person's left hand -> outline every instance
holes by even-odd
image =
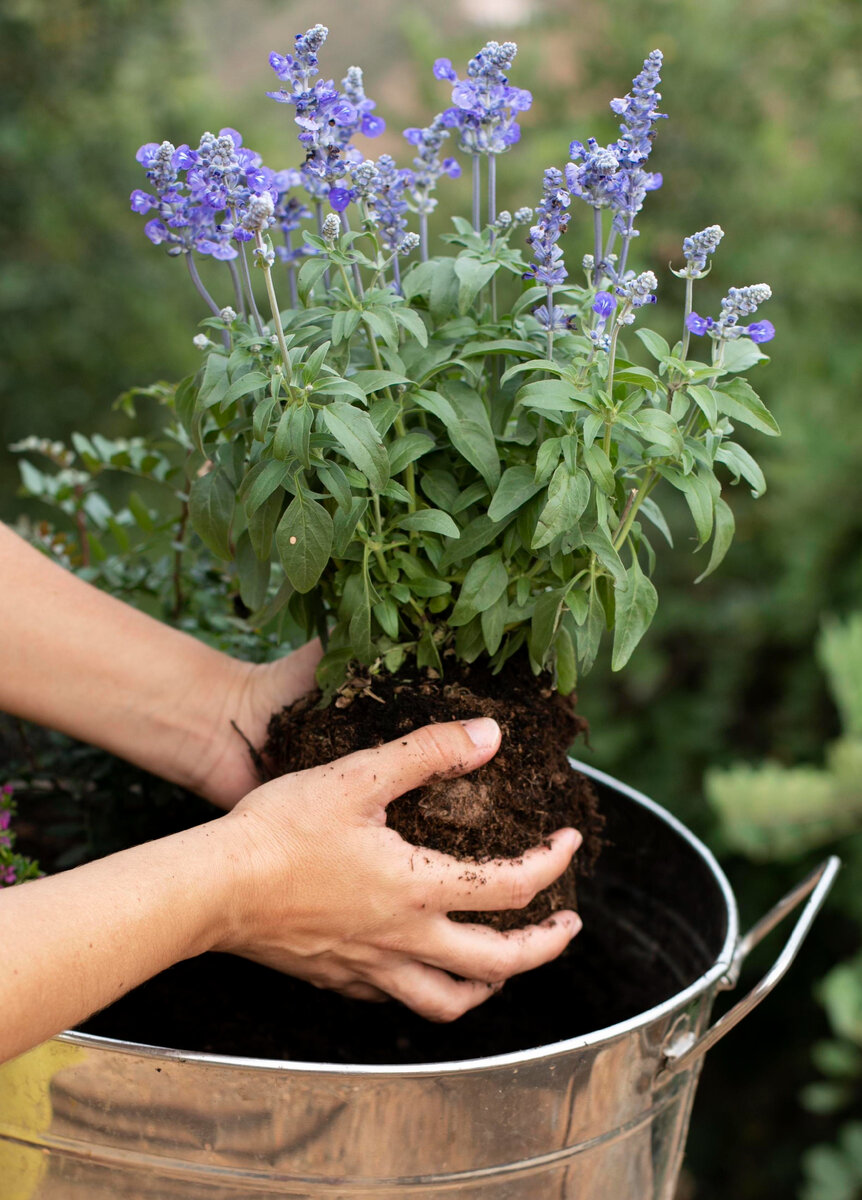
[[[220,807],[228,809],[261,784],[247,744],[259,749],[263,746],[270,717],[314,689],[316,667],[323,653],[319,639],[315,639],[273,663],[247,664],[228,659],[233,665],[230,682],[222,696],[213,698],[214,707],[209,734],[209,748],[193,774],[193,790]]]

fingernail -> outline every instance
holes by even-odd
[[[583,842],[583,838],[581,834],[578,830],[572,829],[568,831],[570,837],[571,847],[571,851],[572,853],[576,852]]]
[[[496,721],[490,718],[473,718],[461,722],[474,745],[483,750],[496,747],[500,739],[500,730]]]
[[[570,933],[570,937],[574,937],[582,929],[583,923],[579,915],[575,912],[570,910],[555,913],[554,917],[559,920],[564,921],[569,928]]]

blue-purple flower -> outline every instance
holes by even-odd
[[[438,59],[434,65],[434,74],[437,79],[453,83],[452,104],[441,116],[444,126],[458,131],[460,148],[471,154],[500,154],[507,150],[520,139],[519,114],[529,109],[533,98],[529,91],[511,86],[507,80],[517,49],[516,43],[489,41],[469,63],[466,79],[460,80],[449,59]]]
[[[437,115],[429,126],[423,128],[413,127],[404,130],[405,140],[418,149],[407,186],[414,210],[419,213],[429,214],[434,211],[437,201],[433,194],[441,175],[457,178],[461,175],[461,166],[454,157],[441,158],[440,153],[443,143],[451,135],[441,115]]]
[[[631,271],[618,283],[615,289],[616,294],[623,301],[623,309],[618,319],[621,324],[630,324],[634,322],[635,315],[633,310],[648,304],[656,304],[656,297],[655,293],[658,283],[656,276],[650,269],[636,275]]]
[[[287,86],[266,94],[277,102],[292,105],[295,109],[295,121],[299,129],[298,137],[306,155],[301,171],[303,184],[317,201],[329,200],[334,211],[342,212],[353,199],[341,182],[352,163],[360,161],[360,153],[351,146],[352,139],[358,132],[370,137],[378,136],[386,128],[383,119],[374,114],[375,102],[365,95],[362,72],[360,67],[350,66],[339,91],[331,80],[314,79],[318,74],[318,53],[329,33],[324,25],[316,25],[305,33],[296,36],[294,55],[270,54],[270,63],[277,76]]]
[[[600,291],[596,293],[592,309],[598,316],[603,321],[610,317],[616,307],[616,300],[612,293],[605,291]]]
[[[544,173],[542,198],[536,209],[536,222],[530,229],[527,240],[532,250],[533,261],[526,275],[549,287],[562,283],[568,277],[563,258],[563,253],[558,244],[560,236],[567,230],[570,196],[564,185],[563,173],[556,168],[547,168]]]
[[[406,252],[404,245],[406,236],[408,204],[405,195],[411,173],[407,170],[398,168],[391,155],[381,155],[376,164],[373,178],[369,181],[366,202],[368,214],[380,232],[383,245],[390,251],[396,254]],[[412,238],[409,247],[413,248]]]
[[[771,340],[775,335],[775,329],[771,322],[763,319],[746,325],[741,323],[741,319],[755,314],[759,306],[772,296],[771,288],[766,284],[756,284],[740,288],[731,287],[721,302],[721,313],[717,320],[710,317],[702,317],[694,311],[686,318],[686,327],[693,333],[700,336],[707,334],[717,340],[733,340],[746,335],[758,344]]]

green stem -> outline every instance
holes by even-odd
[[[633,523],[642,504],[657,481],[657,475],[652,467],[647,472],[639,488],[636,496],[630,506],[627,515],[614,540],[614,547],[618,552],[624,544],[630,532]]]
[[[261,231],[255,231],[255,243],[259,253],[259,258],[263,268],[267,292],[271,308],[274,326],[278,339],[283,361],[283,371],[287,384],[291,384],[291,367],[289,355],[282,324],[270,266],[266,259],[266,249]]]
[[[686,359],[689,348],[691,332],[688,327],[687,321],[692,311],[693,295],[693,277],[689,276],[686,279],[685,311],[684,318],[684,326],[681,352],[680,356],[683,361]]]

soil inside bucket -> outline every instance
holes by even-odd
[[[480,716],[493,717],[502,729],[502,745],[497,755],[485,766],[460,778],[437,780],[390,803],[386,823],[413,845],[435,849],[462,859],[516,858],[563,826],[575,826],[585,838],[569,870],[524,909],[501,913],[465,913],[462,918],[509,930],[542,920],[558,909],[577,907],[575,877],[593,868],[601,846],[602,821],[594,790],[585,776],[572,771],[566,755],[576,738],[587,730],[587,721],[575,714],[573,697],[562,697],[554,691],[547,676],[535,678],[524,658],[515,658],[497,676],[481,665],[448,661],[444,679],[429,672],[351,676],[332,705],[321,709],[318,695],[303,699],[272,717],[263,754],[273,776],[301,770],[392,740],[423,725]]]

